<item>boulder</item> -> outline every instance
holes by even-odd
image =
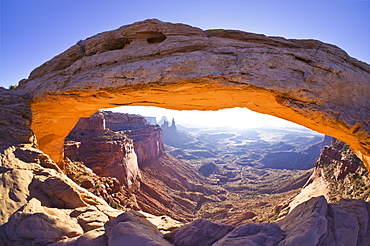
[[[232,246],[239,245],[257,246],[264,245],[269,246],[276,245],[284,238],[284,234],[280,228],[276,223],[265,223],[257,224],[251,223],[247,223],[237,227],[220,240],[213,244],[213,246],[224,246],[228,245]]]
[[[191,223],[186,225],[171,232],[165,235],[165,239],[166,239],[170,242],[175,245],[188,246],[198,245],[207,246],[213,245],[217,241],[222,238],[227,234],[234,229],[234,226],[229,225],[221,223],[214,222],[203,219],[197,219]]]
[[[70,238],[59,241],[55,243],[49,244],[51,246],[106,246],[108,245],[106,236],[104,228],[100,228],[100,229],[93,230],[85,233],[82,235],[78,237]]]
[[[25,205],[10,217],[8,222],[5,225],[5,230],[10,242],[10,245],[20,245],[21,243],[24,245],[44,245],[55,242],[61,239],[75,237],[83,234],[83,231],[76,219],[71,219],[65,211],[54,208],[49,208],[41,206],[41,202],[34,198]]]
[[[152,245],[156,245],[161,246],[172,245],[163,238],[163,234],[141,214],[138,212],[131,210],[120,215],[116,218],[112,219],[105,224],[106,235],[108,239],[108,243],[110,246],[131,245],[141,246]]]
[[[278,244],[279,246],[290,245],[302,245],[306,246],[313,245],[368,245],[370,229],[369,225],[370,219],[369,208],[369,204],[360,200],[356,200],[344,199],[336,203],[328,204],[324,196],[318,196],[300,204],[296,207],[283,219],[277,222],[285,234],[285,238]]]

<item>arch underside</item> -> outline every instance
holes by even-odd
[[[122,27],[116,30],[100,34],[80,42],[33,71],[28,79],[20,83],[19,90],[30,93],[32,97],[32,106],[33,117],[32,128],[36,135],[40,149],[51,156],[57,163],[62,163],[64,139],[80,117],[86,117],[101,109],[127,105],[134,106],[153,106],[181,110],[215,110],[236,107],[245,107],[257,112],[273,115],[299,124],[324,134],[332,136],[349,144],[370,169],[370,103],[368,97],[370,93],[370,66],[352,58],[339,48],[313,40],[290,40],[237,31],[211,30],[205,31],[189,26],[161,22],[157,20],[149,20]]]

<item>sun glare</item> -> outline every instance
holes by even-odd
[[[108,110],[116,112],[135,114],[146,116],[156,117],[157,123],[164,115],[170,121],[174,118],[177,124],[185,126],[221,127],[227,127],[240,128],[242,129],[268,126],[281,127],[303,127],[299,125],[270,115],[257,113],[245,108],[234,108],[215,111],[200,111],[196,110],[186,111],[171,110],[162,108],[155,107],[133,106],[112,108]]]

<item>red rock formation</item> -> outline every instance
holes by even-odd
[[[105,111],[98,112],[90,117],[81,119],[66,140],[73,140],[65,143],[65,153],[69,158],[83,162],[99,176],[114,177],[124,184],[130,176],[125,168],[129,167],[125,162],[125,153],[131,151],[137,154],[138,164],[141,176],[140,184],[134,183],[133,188],[128,190],[130,194],[134,194],[138,205],[143,211],[156,215],[161,215],[165,214],[182,221],[188,221],[194,218],[198,203],[204,200],[205,196],[224,192],[224,189],[208,189],[204,187],[203,180],[192,166],[173,157],[165,152],[162,140],[162,132],[160,127],[148,124],[142,116]],[[109,203],[110,194],[102,196]],[[101,196],[106,193],[102,191],[93,193]],[[85,180],[86,185],[91,185],[89,180]],[[197,196],[191,195],[197,192]]]
[[[82,187],[86,189],[95,195],[105,200],[111,207],[124,210],[131,209],[139,209],[136,200],[135,195],[122,185],[118,179],[113,177],[101,177],[97,175],[90,169],[86,167],[83,163],[77,162],[72,162],[67,158],[65,161],[65,167],[64,171],[66,175]]]
[[[65,145],[65,154],[72,160],[80,161],[93,170],[95,174],[104,177],[116,177],[126,188],[131,189],[133,185],[137,183],[140,177],[140,173],[137,162],[137,158],[134,150],[133,141],[124,134],[119,132],[114,132],[104,127],[105,125],[104,115],[99,112],[88,118],[82,118],[66,139],[67,141]]]
[[[119,131],[123,131],[133,140],[134,144],[135,152],[137,156],[139,165],[146,160],[157,159],[163,154],[164,150],[164,145],[163,147],[161,128],[158,126],[148,124],[144,117],[137,115],[126,114],[109,112],[108,110],[103,112],[105,119],[107,128],[115,132]]]
[[[363,164],[361,166],[361,161],[357,157],[349,148],[349,146],[339,140],[333,139],[331,146],[326,146],[320,156],[320,158],[316,164],[317,167],[322,167],[326,165],[335,165],[334,175],[336,180],[344,179],[349,173],[355,173]]]

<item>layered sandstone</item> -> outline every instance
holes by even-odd
[[[106,128],[105,129],[106,122],[103,113],[97,112],[97,113],[87,118],[81,118],[75,127],[66,138],[65,151],[66,156],[72,160],[81,161],[88,167],[92,169],[94,173],[102,177],[115,177],[128,189],[132,189],[136,184],[140,178],[140,171],[138,166],[136,153],[135,153],[132,139],[128,138],[124,133],[114,132]]]
[[[298,40],[273,37],[231,30],[204,30],[181,24],[164,23],[158,20],[147,20],[122,27],[116,30],[101,33],[79,42],[64,52],[32,71],[28,79],[21,81],[18,90],[30,93],[32,100],[31,104],[33,115],[32,128],[37,136],[40,148],[60,163],[63,158],[62,154],[64,138],[77,122],[79,118],[89,116],[98,109],[127,105],[154,106],[182,110],[186,109],[213,110],[235,107],[246,107],[257,112],[269,114],[295,122],[322,133],[332,136],[349,144],[370,169],[370,143],[369,139],[370,127],[368,123],[370,85],[370,66],[351,57],[338,47],[315,40]]]
[[[157,159],[163,154],[164,150],[161,128],[158,126],[149,124],[144,117],[137,115],[126,114],[120,113],[115,113],[108,111],[103,111],[102,113],[104,116],[107,128],[113,131],[117,132],[121,131],[126,133],[128,137],[132,139],[139,164],[146,160]]]

